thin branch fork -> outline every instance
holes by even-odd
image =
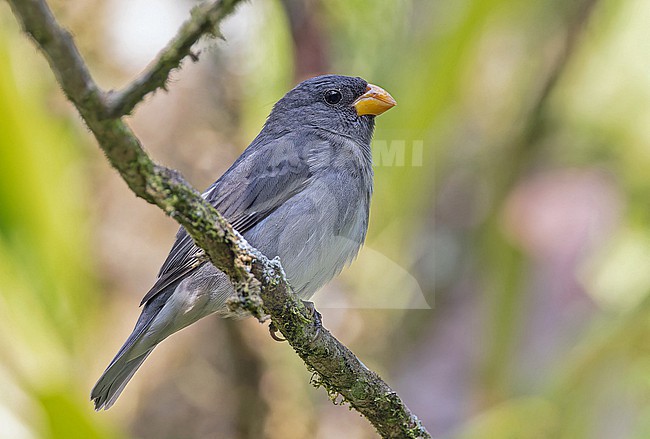
[[[228,275],[238,294],[228,305],[245,309],[262,321],[270,314],[274,323],[296,352],[319,377],[317,381],[331,393],[338,393],[373,424],[381,436],[387,438],[431,438],[429,434],[396,394],[377,374],[370,370],[346,347],[321,326],[318,320],[290,290],[279,262],[269,260],[245,241],[211,205],[175,171],[154,163],[144,150],[140,142],[121,117],[129,113],[149,93],[165,85],[171,71],[179,66],[185,57],[191,56],[191,47],[204,35],[217,36],[219,22],[233,11],[240,0],[224,0],[195,8],[190,19],[180,28],[179,32],[144,73],[121,91],[107,94],[98,87],[90,74],[69,33],[59,25],[44,0],[7,0],[24,31],[32,38],[47,60],[66,96],[75,106],[91,131],[108,159],[136,195],[159,207],[183,226],[214,265]]]
[[[198,60],[198,56],[190,51],[192,47],[203,35],[215,37],[221,37],[217,24],[233,11],[240,0],[223,0],[218,2],[202,4],[192,10],[191,19],[185,22],[179,29],[176,35],[142,74],[122,90],[109,92],[105,101],[106,110],[105,117],[113,118],[129,114],[137,104],[141,102],[147,94],[159,88],[166,89],[166,84],[170,71],[179,67],[183,59],[188,56],[194,61]]]

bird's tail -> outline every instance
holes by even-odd
[[[184,286],[177,292],[178,282],[170,285],[146,303],[133,331],[113,360],[109,365],[91,391],[91,399],[94,403],[96,410],[109,409],[115,402],[129,381],[158,343],[174,333],[205,316],[214,312],[222,306],[223,302],[218,301],[211,303],[211,296],[192,290],[193,285],[189,284],[189,290]],[[228,297],[229,291],[224,286],[231,286],[225,274],[218,279],[221,284],[216,284],[215,290],[225,290],[224,297]]]
[[[143,354],[135,358],[128,358],[125,352],[120,352],[107,368],[91,391],[91,398],[97,411],[104,409],[109,409],[115,402],[129,381],[154,348],[151,348]]]
[[[94,403],[95,410],[108,409],[113,405],[129,381],[155,347],[166,336],[158,337],[152,333],[152,325],[159,314],[169,294],[158,298],[153,302],[146,305],[137,322],[133,331],[99,379],[91,391],[91,399]]]

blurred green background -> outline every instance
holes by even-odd
[[[328,328],[390,383],[436,438],[650,438],[650,3],[643,0],[444,1],[408,0],[251,0],[223,24],[224,42],[203,42],[201,60],[173,74],[169,93],[158,92],[139,107],[129,122],[156,159],[183,172],[201,190],[227,168],[259,130],[273,103],[299,80],[325,71],[360,76],[389,90],[399,105],[378,119],[374,145],[375,187],[368,242],[357,261],[314,298]],[[6,4],[0,5],[0,438],[372,438],[375,432],[356,412],[332,405],[324,391],[311,388],[310,374],[286,345],[270,341],[266,328],[251,320],[237,322],[206,318],[159,346],[110,412],[94,413],[88,397],[92,385],[131,330],[139,311],[137,304],[148,289],[173,240],[176,224],[155,208],[134,197],[105,160],[72,107],[65,101],[44,60],[20,31]],[[148,63],[188,15],[192,1],[98,0],[57,2],[51,4],[58,18],[71,31],[99,84],[107,89],[122,86]]]

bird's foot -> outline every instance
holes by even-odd
[[[274,340],[278,342],[283,342],[287,340],[277,335],[279,331],[277,327],[274,323],[275,322],[271,322],[269,325],[269,331],[270,335]]]
[[[313,302],[302,300],[303,304],[308,310],[309,311],[311,316],[315,319],[316,323],[316,326],[320,328],[322,325],[322,316],[316,309]]]
[[[312,345],[321,335],[322,325],[322,316],[316,309],[313,302],[302,300],[303,304],[308,310],[315,321],[315,329],[316,333],[311,341]]]
[[[322,325],[322,316],[315,308],[313,302],[303,300],[302,302],[309,312],[312,317],[314,318],[315,322],[316,333],[312,340],[312,343],[316,341],[320,337],[321,333]],[[269,331],[270,335],[275,341],[282,342],[286,341],[286,339],[281,337],[278,335],[279,331],[276,325],[272,321],[269,325]]]

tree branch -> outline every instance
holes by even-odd
[[[166,89],[166,84],[171,70],[180,67],[182,60],[189,55],[193,61],[198,60],[198,55],[191,52],[192,46],[204,35],[215,37],[220,37],[218,26],[222,19],[231,13],[242,0],[223,0],[216,2],[199,5],[192,10],[190,19],[181,26],[176,35],[160,53],[157,57],[141,75],[121,91],[109,91],[106,102],[106,117],[119,117],[130,113],[136,105],[142,101],[147,94],[159,88]]]
[[[381,436],[387,438],[430,438],[429,434],[396,394],[377,374],[370,370],[349,350],[320,325],[318,320],[290,290],[279,262],[269,260],[245,241],[210,204],[175,171],[154,163],[144,151],[138,139],[121,118],[150,92],[163,86],[171,69],[179,66],[183,58],[190,54],[191,47],[203,34],[217,35],[216,26],[241,0],[220,1],[194,10],[192,19],[184,24],[177,35],[147,71],[123,91],[109,97],[96,86],[69,33],[59,26],[44,0],[8,0],[15,16],[43,53],[67,97],[75,106],[91,131],[108,159],[136,195],[159,207],[183,226],[214,265],[228,275],[238,294],[228,305],[242,307],[262,321],[270,314],[274,323],[296,352],[319,377],[317,381],[331,393],[338,393],[373,424]]]

